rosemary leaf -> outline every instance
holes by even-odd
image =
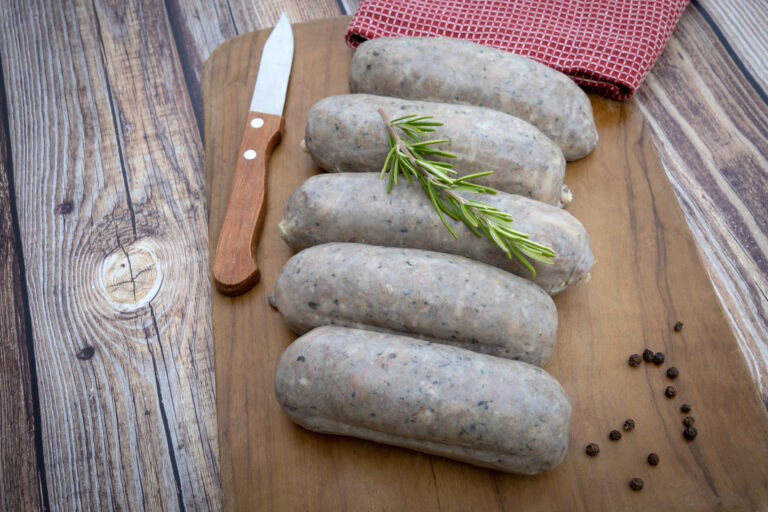
[[[450,139],[435,139],[433,140],[428,140],[420,141],[415,143],[410,146],[411,152],[415,148],[422,148],[433,145],[437,144],[441,144],[450,142]]]
[[[393,147],[388,153],[381,171],[380,177],[383,179],[389,168],[389,164],[394,155],[397,149]]]
[[[508,246],[514,254],[528,269],[532,274],[535,278],[536,274],[534,267],[528,261],[520,252],[516,247],[515,244],[510,243]]]
[[[493,174],[493,171],[483,171],[485,172],[480,172],[463,176],[454,180],[455,185],[456,184],[460,183],[481,177],[487,176]],[[486,189],[491,193],[495,194],[497,191],[489,187],[486,187],[479,185],[476,186]]]

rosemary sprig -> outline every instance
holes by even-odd
[[[528,234],[515,230],[512,226],[512,216],[497,208],[459,195],[456,191],[496,194],[497,190],[470,181],[493,173],[491,171],[475,173],[458,178],[450,177],[456,174],[452,164],[430,159],[436,156],[455,158],[454,154],[438,149],[435,145],[450,142],[446,139],[421,140],[441,124],[430,116],[407,115],[390,120],[382,108],[379,113],[386,125],[390,149],[381,171],[381,179],[388,173],[388,193],[397,185],[399,174],[403,175],[410,184],[416,178],[432,202],[443,223],[453,236],[458,238],[444,215],[462,221],[477,237],[485,236],[510,258],[517,257],[536,278],[536,271],[526,257],[551,265],[556,255],[553,249],[531,240]]]

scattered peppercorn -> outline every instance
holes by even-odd
[[[695,421],[695,419],[691,416],[686,416],[683,420],[683,425],[687,427],[691,427],[694,425]]]
[[[642,357],[645,362],[652,362],[654,358],[654,352],[649,349],[645,349],[643,352]]]
[[[642,361],[641,355],[637,354],[633,354],[629,357],[628,364],[632,367],[636,367],[640,365]]]
[[[679,370],[675,367],[673,366],[668,368],[666,374],[670,379],[674,379],[678,377],[679,375]]]
[[[647,458],[647,462],[651,465],[654,466],[658,465],[659,461],[659,456],[655,453],[650,453]]]
[[[682,404],[682,405],[680,409],[682,413],[687,413],[691,412],[691,407],[690,405],[686,403],[687,404]]]
[[[635,422],[634,420],[630,418],[625,421],[623,425],[623,430],[628,431],[632,431],[635,427]]]
[[[621,439],[622,435],[618,430],[612,430],[609,434],[609,439],[615,441],[617,441]]]
[[[678,321],[677,321],[674,326],[673,328],[675,332],[680,332],[682,329],[684,324],[682,322]]]
[[[677,392],[675,387],[671,386],[667,386],[665,389],[665,396],[668,398],[672,398],[676,396]]]
[[[653,357],[653,363],[657,365],[659,365],[663,364],[665,360],[665,355],[661,352],[657,352]]]
[[[589,443],[586,448],[586,454],[591,457],[593,457],[599,454],[600,450],[599,446],[595,443]]]
[[[632,478],[629,483],[630,488],[635,491],[639,491],[643,489],[644,483],[642,479],[638,478]]]
[[[683,432],[683,436],[688,440],[691,441],[695,439],[697,435],[697,430],[694,426],[690,426],[686,428],[685,428]]]

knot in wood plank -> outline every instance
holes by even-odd
[[[106,257],[103,266],[103,284],[107,295],[116,305],[120,309],[137,309],[149,303],[158,293],[162,279],[157,260],[153,252],[145,247],[138,244],[126,247],[120,245],[117,250]]]

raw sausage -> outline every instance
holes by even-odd
[[[327,97],[315,104],[308,114],[305,136],[305,144],[314,162],[322,169],[333,172],[380,172],[389,149],[386,127],[377,110],[381,107],[391,119],[408,114],[433,116],[435,121],[445,123],[429,135],[430,139],[451,139],[438,148],[455,154],[457,158],[434,158],[452,163],[458,176],[485,171],[494,171],[492,175],[476,179],[475,182],[509,193],[514,193],[559,206],[567,202],[570,192],[562,187],[566,161],[559,147],[534,126],[518,118],[490,109],[468,105],[415,101],[365,94],[354,94]]]
[[[430,343],[402,336],[325,325],[295,340],[282,354],[275,372],[275,390],[277,399],[288,416],[300,426],[317,432],[351,436],[415,450],[502,471],[531,475],[552,469],[560,463],[567,451],[571,410],[567,395],[559,383],[542,369],[526,363],[480,354],[455,347]]]
[[[475,351],[541,365],[546,363],[555,345],[557,326],[557,312],[553,300],[540,288],[529,281],[494,267],[462,257],[422,250],[384,247],[347,243],[330,243],[308,248],[293,256],[283,267],[275,284],[274,303],[292,330],[300,335],[321,325],[334,325],[401,334],[453,345]]]
[[[442,223],[431,202],[418,184],[410,185],[403,180],[387,195],[386,181],[380,180],[377,173],[316,174],[298,187],[287,200],[280,225],[281,236],[294,251],[329,242],[353,242],[385,246],[414,248],[460,255],[498,267],[526,278],[531,278],[530,272],[515,258],[509,258],[486,238],[479,238],[460,222],[447,218],[459,238],[454,238]],[[512,225],[515,229],[529,234],[531,239],[554,249],[557,255],[553,265],[532,262],[537,274],[533,281],[550,294],[555,294],[585,278],[594,262],[587,233],[582,224],[565,210],[519,196],[500,192],[496,195],[470,194],[472,198],[496,207],[511,214],[514,219]]]
[[[430,200],[418,184],[411,185],[403,181],[387,195],[386,181],[381,181],[377,173],[340,173],[315,175],[307,180],[293,192],[286,203],[280,225],[281,236],[294,251],[329,242],[352,242],[386,246],[415,248],[459,255],[490,264],[526,278],[531,278],[529,271],[515,258],[509,258],[487,239],[477,237],[461,222],[446,218],[459,238],[454,238],[442,223]],[[555,294],[578,282],[587,275],[594,261],[586,231],[580,222],[565,210],[520,196],[500,192],[496,195],[470,194],[472,198],[498,208],[513,215],[513,228],[530,235],[530,239],[553,248],[557,255],[553,264],[531,262],[538,273],[532,280],[550,294]]]
[[[589,154],[597,143],[598,137],[589,98],[568,76],[531,59],[468,41],[450,38],[394,37],[372,39],[361,44],[353,55],[350,71],[350,90],[354,93],[365,93],[421,100],[469,104],[492,108],[526,120],[538,128],[560,146],[567,160],[576,160]]]

